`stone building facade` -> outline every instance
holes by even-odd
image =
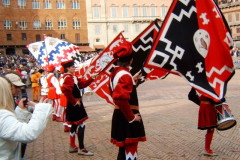
[[[61,39],[80,46],[87,46],[85,49],[88,47],[88,32],[87,27],[86,4],[86,0],[2,0],[0,3],[0,54],[16,54],[20,55],[28,52],[26,45],[37,41],[43,41],[43,34]]]
[[[95,50],[100,50],[107,46],[121,31],[125,31],[122,33],[127,40],[131,41],[148,26],[151,22],[157,18],[163,21],[171,4],[173,0],[112,0],[88,0],[86,1],[88,28],[89,32],[88,33],[90,47],[97,49]]]
[[[231,30],[232,35],[234,42],[234,47],[240,48],[240,1],[238,0],[218,0],[218,5],[222,12],[223,12],[225,19],[226,19]]]

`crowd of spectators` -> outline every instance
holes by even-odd
[[[24,83],[29,87],[31,86],[31,75],[33,72],[42,68],[39,64],[37,60],[30,54],[26,55],[0,55],[0,75],[5,75],[13,72],[18,74],[21,78]],[[91,52],[89,53],[80,53],[77,58],[77,60],[81,63],[82,63],[87,60],[98,54],[97,52]]]

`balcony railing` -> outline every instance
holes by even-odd
[[[228,2],[220,4],[219,3],[219,8],[222,8],[220,9],[225,8],[226,8],[238,6],[240,5],[240,2]]]
[[[132,18],[133,22],[143,22],[152,21],[156,19],[157,18],[161,18],[158,16],[133,16]]]
[[[239,26],[240,24],[240,22],[228,22],[229,26],[231,27],[235,26]]]

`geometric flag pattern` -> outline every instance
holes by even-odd
[[[213,0],[174,0],[172,4],[154,43],[151,51],[145,65],[150,68],[161,69],[181,76],[188,81],[188,83],[200,93],[218,102],[224,98],[227,87],[227,83],[235,73],[230,51],[233,43],[229,28],[221,12]]]

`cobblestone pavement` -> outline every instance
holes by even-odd
[[[140,111],[142,115],[145,127],[147,137],[147,141],[139,144],[139,160],[206,160],[210,159],[223,160],[235,160],[240,159],[240,136],[239,123],[232,129],[225,131],[215,131],[212,145],[212,149],[219,155],[215,158],[203,156],[202,152],[204,148],[205,131],[197,130],[198,106],[188,100],[187,97],[190,87],[186,81],[180,77],[173,75],[169,75],[166,79],[162,80],[152,81],[147,82],[138,88],[138,93],[140,105]],[[90,151],[94,152],[94,156],[90,157],[81,156],[76,153],[68,153],[69,141],[69,133],[63,132],[63,126],[61,122],[54,122],[50,119],[46,128],[40,137],[35,141],[28,144],[25,158],[28,160],[76,160],[80,159],[85,160],[112,160],[116,159],[118,148],[110,144],[111,117],[112,117],[113,107],[95,95],[90,96],[84,96],[84,102],[89,118],[86,122],[85,145]],[[240,105],[240,83],[239,78],[240,74],[240,70],[236,70],[236,73],[230,81],[228,85],[228,90],[226,96],[227,101],[237,121],[239,122],[240,116],[239,103]]]

